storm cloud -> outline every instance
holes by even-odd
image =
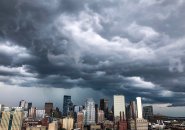
[[[185,2],[182,0],[131,0],[116,0],[118,1],[108,0],[103,1],[95,0],[91,1],[85,0],[33,0],[29,1],[21,0],[0,0],[0,85],[4,87],[18,86],[19,87],[39,87],[47,89],[51,87],[56,88],[70,89],[77,88],[88,88],[101,92],[109,97],[115,94],[124,94],[129,100],[139,96],[143,97],[143,101],[147,103],[170,103],[183,104],[185,97],[185,75],[184,70],[185,56],[185,17],[183,12],[185,11]]]

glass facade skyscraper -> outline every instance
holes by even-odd
[[[86,100],[85,105],[85,125],[95,124],[95,103],[93,99],[91,98],[90,98]]]
[[[63,105],[63,116],[68,116],[68,113],[73,105],[71,100],[71,96],[65,95],[64,94]]]

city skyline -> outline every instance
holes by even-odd
[[[142,97],[143,104],[154,104],[158,113],[169,115],[175,115],[185,116],[185,75],[184,71],[185,55],[185,37],[184,33],[185,29],[184,22],[185,1],[181,0],[136,0],[132,1],[126,0],[119,0],[115,1],[109,0],[102,1],[74,0],[34,0],[30,1],[18,0],[1,0],[0,3],[0,98],[0,104],[4,104],[8,106],[13,106],[23,99],[27,101],[34,102],[36,106],[40,107],[40,103],[51,101],[57,106],[61,107],[63,103],[63,95],[72,95],[72,102],[79,104],[83,104],[86,98],[93,98],[97,104],[102,97],[113,103],[113,95],[118,94],[124,95],[127,103],[133,100],[138,96]]]

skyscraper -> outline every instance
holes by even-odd
[[[9,109],[4,110],[2,116],[0,128],[0,130],[21,130],[23,122],[24,114],[23,110],[21,109],[23,108],[14,108],[13,110]]]
[[[77,115],[77,128],[81,128],[79,129],[83,130],[84,124],[84,116],[83,112],[78,112]]]
[[[13,117],[12,121],[11,130],[22,130],[22,126],[24,117],[24,113],[22,109],[15,109],[14,114],[13,112]]]
[[[10,119],[12,119],[11,112],[8,110],[6,110],[2,112],[2,117],[1,121],[0,130],[8,130],[10,126],[9,125]]]
[[[54,104],[50,102],[46,102],[45,105],[45,114],[46,114],[50,116],[52,115],[53,105]]]
[[[98,119],[97,123],[103,123],[104,119],[104,111],[102,110],[98,110]]]
[[[142,110],[142,106],[141,97],[137,97],[136,99],[137,107],[137,116],[135,124],[136,123],[135,127],[136,125],[136,130],[148,130],[148,121],[144,119],[143,120]]]
[[[68,114],[71,108],[72,103],[71,98],[71,96],[65,95],[64,94],[63,103],[63,116],[68,116]]]
[[[85,111],[86,109],[85,114],[85,125],[88,125],[95,124],[95,103],[93,99],[91,98],[90,98],[86,100],[85,105]]]
[[[143,107],[143,115],[144,119],[146,119],[150,121],[152,119],[153,115],[153,107],[151,106],[147,106]]]
[[[100,99],[100,110],[103,110],[105,115],[105,118],[109,117],[108,116],[108,100],[106,99]]]
[[[19,104],[19,107],[25,108],[26,107],[26,103],[28,103],[24,100],[21,100]]]
[[[142,109],[141,97],[136,97],[137,105],[137,118],[141,118],[142,119],[143,118]]]
[[[124,113],[124,115],[124,119],[126,118],[125,114],[126,116],[125,105],[125,97],[122,95],[114,95],[114,113],[115,121],[118,121],[120,117],[120,111],[121,113],[121,114]],[[123,116],[123,115],[121,115],[122,116]]]

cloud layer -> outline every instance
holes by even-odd
[[[115,1],[111,0],[100,1],[96,0],[92,1],[84,0],[74,1],[76,0],[34,0],[30,1],[18,0],[1,0],[0,6],[0,84],[5,87],[17,86],[22,87],[45,87],[45,89],[52,87],[68,89],[75,88],[90,88],[101,92],[108,96],[119,93],[125,94],[130,100],[137,96],[142,96],[144,101],[148,103],[156,103],[160,102],[167,103],[176,103],[180,104],[184,102],[185,88],[185,79],[184,66],[185,60],[184,56],[185,50],[185,35],[184,15],[185,4],[183,0],[135,0],[131,1],[127,0],[119,0]]]

